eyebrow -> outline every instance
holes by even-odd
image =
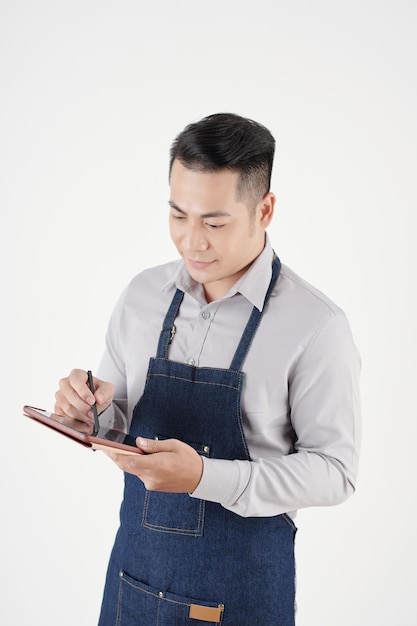
[[[219,211],[212,211],[205,213],[200,216],[202,218],[207,218],[226,217],[230,217],[231,215],[229,212],[225,211],[217,210]],[[175,210],[184,215],[188,214],[182,209],[174,202],[170,200],[169,199],[168,203],[171,208]]]

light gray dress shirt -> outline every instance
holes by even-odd
[[[271,516],[286,512],[293,516],[298,508],[341,503],[353,493],[357,473],[360,424],[359,374],[360,361],[345,314],[323,294],[284,265],[243,366],[246,375],[242,398],[243,420],[251,461],[204,458],[203,476],[196,490],[190,496],[216,502],[242,516]],[[175,325],[176,331],[168,354],[171,360],[207,367],[228,368],[253,306],[261,309],[271,277],[272,248],[267,237],[263,252],[227,294],[218,300],[207,304],[202,286],[194,282],[180,260],[147,270],[136,276],[122,294],[111,318],[106,338],[106,348],[98,373],[99,378],[110,381],[115,385],[115,405],[121,409],[129,423],[135,406],[144,389],[149,358],[155,355],[162,323],[176,288],[183,290],[185,294]]]

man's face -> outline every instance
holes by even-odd
[[[171,237],[192,278],[204,286],[207,301],[213,301],[223,296],[233,285],[264,248],[265,230],[271,220],[275,197],[268,193],[258,204],[255,209],[250,209],[243,199],[236,200],[236,191],[239,173],[226,170],[215,172],[200,172],[187,169],[179,161],[175,160],[171,169],[170,217],[170,231]]]

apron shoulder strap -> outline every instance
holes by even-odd
[[[243,363],[246,357],[253,339],[257,330],[273,289],[276,283],[281,269],[281,264],[279,259],[274,252],[272,264],[272,277],[267,291],[265,297],[263,306],[261,311],[254,306],[253,309],[233,358],[230,368],[233,371],[241,371]]]
[[[173,337],[175,333],[175,327],[174,322],[178,313],[178,311],[185,293],[179,289],[177,289],[172,300],[169,308],[165,317],[159,339],[157,351],[157,358],[168,358],[168,349]]]

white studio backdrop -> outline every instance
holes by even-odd
[[[278,139],[273,185],[278,205],[270,236],[280,259],[336,301],[348,314],[363,361],[362,389],[364,421],[362,461],[357,493],[342,506],[301,511],[297,518],[298,626],[409,626],[417,616],[415,515],[416,365],[415,245],[417,4],[410,0],[293,1],[155,0],[0,1],[0,158],[1,350],[3,411],[1,486],[2,523],[0,623],[5,625],[86,626],[96,624],[107,561],[118,519],[123,477],[106,457],[80,448],[21,417],[23,403],[52,408],[58,380],[74,367],[95,369],[101,357],[108,319],[117,298],[129,279],[143,268],[170,260],[176,255],[167,230],[168,152],[172,139],[188,123],[213,112],[230,111],[264,122]]]

